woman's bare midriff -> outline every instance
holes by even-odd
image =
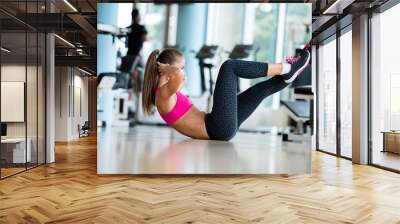
[[[198,110],[193,104],[192,106],[188,112],[186,113],[175,122],[172,126],[174,128],[179,132],[187,136],[197,139],[209,139],[209,137],[206,130],[204,117],[205,119],[205,112]]]

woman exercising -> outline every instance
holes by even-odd
[[[224,62],[220,68],[214,90],[212,111],[208,113],[203,112],[196,108],[187,97],[180,92],[185,82],[185,76],[184,71],[185,59],[182,53],[176,49],[169,48],[162,51],[156,50],[151,53],[146,64],[144,82],[142,101],[144,112],[149,115],[155,105],[158,111],[167,124],[171,126],[179,132],[187,136],[198,139],[224,140],[227,141],[234,137],[239,127],[255,110],[262,101],[267,97],[283,89],[296,79],[297,76],[303,71],[310,61],[310,52],[306,49],[302,50],[298,57],[294,59],[292,57],[289,63],[268,64],[268,63],[238,60],[228,60]],[[273,76],[265,81],[258,83],[237,95],[237,77],[249,79],[261,78],[265,76]]]

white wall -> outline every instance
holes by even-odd
[[[72,108],[71,132],[71,134],[72,138],[77,138],[79,134],[78,131],[78,125],[83,125],[85,121],[88,121],[88,78],[80,75],[83,74],[79,72],[77,76],[76,71],[78,70],[75,70],[74,81],[73,86],[74,84],[74,90],[72,98],[74,99],[74,108]]]
[[[81,72],[78,69],[70,67],[56,67],[56,75],[55,108],[56,130],[55,137],[55,141],[67,141],[79,138],[78,125],[83,125],[85,121],[88,121],[88,78]]]

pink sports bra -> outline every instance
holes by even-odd
[[[172,110],[167,113],[163,113],[159,112],[161,116],[168,125],[172,125],[173,124],[181,117],[187,112],[188,112],[192,105],[192,103],[189,98],[180,92],[176,92],[176,94],[177,98],[176,103]],[[155,91],[159,91],[160,87],[157,87]]]

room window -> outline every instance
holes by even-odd
[[[352,94],[352,34],[351,29],[340,36],[340,123],[340,145],[341,155],[345,157],[352,158]]]
[[[337,131],[336,124],[336,75],[337,77],[336,68],[336,39],[334,37],[326,43],[321,44],[318,49],[318,97],[317,101],[318,113],[318,149],[328,152],[336,154],[336,135]]]
[[[397,170],[400,170],[400,105],[399,101],[400,89],[400,69],[398,65],[398,52],[400,52],[400,45],[397,43],[400,38],[400,33],[392,27],[397,27],[400,20],[400,5],[397,5],[384,12],[373,16],[371,20],[372,37],[371,60],[372,71],[371,72],[371,106],[370,117],[372,122],[371,127],[372,152],[371,157],[373,164]]]

